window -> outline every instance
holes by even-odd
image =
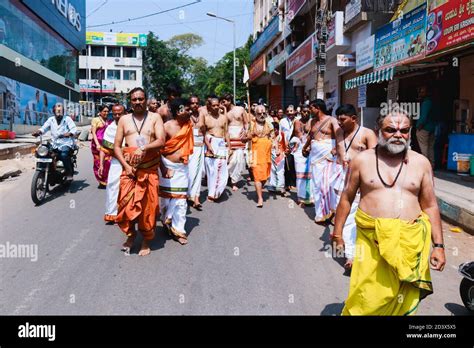
[[[102,73],[102,79],[104,76],[104,70],[96,69],[91,69],[91,79],[100,80],[101,78],[101,71]]]
[[[105,47],[103,46],[91,46],[91,56],[101,56],[101,57],[105,56]]]
[[[124,70],[123,73],[123,80],[136,80],[136,71],[134,70]]]
[[[120,80],[120,70],[107,70],[107,79],[112,80]]]
[[[120,57],[120,47],[107,46],[107,57]]]
[[[137,51],[135,47],[123,47],[123,57],[132,58],[136,58],[137,56]]]
[[[87,79],[87,69],[79,69],[79,79]]]
[[[88,54],[88,48],[86,48],[82,50],[81,51],[80,55],[85,56],[89,55]]]

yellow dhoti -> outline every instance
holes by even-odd
[[[346,300],[342,315],[413,315],[417,310],[420,300],[433,292],[429,267],[430,244],[431,238],[431,225],[427,215],[422,212],[419,218],[412,222],[391,218],[373,218],[358,208],[356,215],[357,235],[354,260],[351,274],[349,294]]]

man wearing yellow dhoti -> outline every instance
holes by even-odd
[[[342,315],[413,315],[419,306],[420,300],[433,292],[429,267],[429,263],[434,270],[442,271],[445,265],[445,256],[440,216],[433,186],[433,175],[430,163],[425,157],[409,149],[411,124],[409,116],[399,112],[381,116],[378,121],[378,145],[373,149],[363,151],[351,161],[346,186],[337,209],[333,236],[337,248],[343,248],[342,231],[356,193],[360,189],[360,203],[355,217],[357,228],[355,252],[351,275],[349,292]],[[430,238],[434,242],[430,257]]]

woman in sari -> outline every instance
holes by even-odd
[[[106,154],[103,165],[103,170],[102,175],[99,174],[100,160],[100,150],[104,135],[105,131],[108,126],[113,120],[108,120],[109,107],[100,104],[99,109],[98,117],[93,118],[91,124],[92,141],[91,142],[91,149],[93,156],[93,168],[95,176],[99,183],[99,188],[102,189],[106,188],[108,174],[110,166],[111,156]]]

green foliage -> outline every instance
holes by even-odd
[[[183,95],[197,94],[201,99],[210,94],[221,95],[225,93],[233,93],[233,51],[227,53],[214,66],[209,66],[206,60],[200,57],[196,58],[186,55],[189,50],[203,43],[202,37],[194,34],[185,34],[175,36],[168,41],[163,41],[150,32],[148,36],[148,46],[144,49],[143,60],[144,86],[149,94],[162,99],[166,98],[165,88],[171,82],[180,84],[183,89]],[[243,83],[244,65],[250,66],[250,47],[252,43],[252,37],[249,37],[247,43],[242,47],[236,49],[236,99],[245,99],[246,93],[246,87]]]

